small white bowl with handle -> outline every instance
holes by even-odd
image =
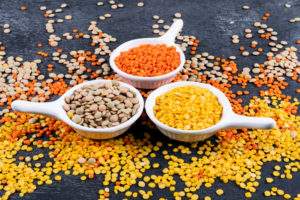
[[[181,81],[179,82],[171,83],[163,86],[151,92],[146,101],[145,106],[146,112],[150,119],[157,127],[161,132],[170,138],[176,140],[186,142],[194,142],[204,140],[210,137],[220,130],[228,128],[242,128],[265,129],[270,129],[276,126],[276,122],[272,118],[258,117],[250,117],[237,114],[233,112],[231,105],[225,94],[218,89],[211,85],[197,82],[185,81]],[[221,118],[219,122],[212,126],[201,130],[183,130],[174,128],[162,123],[155,117],[154,108],[156,102],[156,98],[161,95],[177,87],[181,87],[184,86],[195,86],[208,89],[210,91],[217,97],[219,102],[223,109]]]
[[[185,56],[182,50],[179,46],[175,44],[175,40],[177,35],[181,30],[183,26],[183,21],[180,19],[176,19],[170,28],[163,36],[156,38],[144,38],[131,40],[120,45],[111,53],[109,61],[111,67],[115,73],[117,73],[121,80],[132,85],[137,88],[146,89],[154,89],[160,86],[170,82],[175,78],[178,73],[182,70],[185,63]],[[180,55],[180,65],[174,70],[168,73],[162,75],[151,77],[143,77],[130,74],[127,73],[118,68],[118,67],[115,63],[115,59],[119,56],[121,52],[127,51],[132,48],[137,47],[144,44],[165,44],[168,46],[172,46],[176,48],[176,50]]]
[[[40,103],[18,100],[12,102],[12,109],[16,111],[34,113],[48,115],[63,121],[71,127],[78,133],[83,136],[93,139],[107,139],[115,137],[120,135],[129,129],[132,124],[140,117],[143,111],[144,107],[144,100],[142,96],[138,90],[132,86],[123,82],[119,82],[121,86],[128,88],[130,91],[134,92],[139,102],[139,106],[138,110],[135,115],[134,115],[127,121],[116,126],[107,128],[93,128],[82,126],[74,122],[68,117],[66,111],[62,108],[65,102],[65,98],[72,95],[74,91],[88,85],[101,84],[111,81],[112,80],[108,80],[99,79],[97,80],[87,81],[77,85],[68,90],[66,93],[56,100],[51,102]]]

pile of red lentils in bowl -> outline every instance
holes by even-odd
[[[126,51],[120,53],[120,55],[116,57],[115,62],[119,69],[129,74],[139,76],[146,77],[150,77],[162,75],[166,74],[174,70],[179,67],[180,63],[180,54],[177,52],[175,47],[164,45],[166,44],[154,44],[156,45],[149,44],[145,44],[130,49]]]
[[[223,91],[230,100],[235,112],[250,116],[272,117],[277,123],[277,127],[271,130],[230,129],[218,132],[214,140],[207,140],[202,143],[181,144],[165,139],[154,140],[153,135],[146,132],[137,133],[142,137],[136,138],[130,131],[119,138],[102,141],[94,141],[80,137],[72,129],[62,122],[49,117],[32,114],[11,112],[10,107],[12,100],[20,99],[38,102],[48,101],[54,96],[63,94],[69,87],[90,79],[102,78],[109,79],[118,79],[112,72],[106,58],[111,52],[111,44],[118,40],[100,28],[98,20],[104,21],[114,16],[110,13],[105,13],[90,23],[86,32],[82,32],[75,28],[60,35],[56,33],[57,24],[74,20],[71,14],[67,14],[70,5],[63,3],[55,8],[51,8],[41,5],[39,9],[45,18],[49,46],[53,47],[53,51],[38,51],[37,54],[42,58],[31,61],[25,60],[20,56],[11,56],[6,54],[5,44],[0,44],[0,98],[1,113],[0,138],[0,191],[1,199],[8,199],[13,195],[25,196],[46,185],[57,184],[70,176],[78,177],[84,187],[85,181],[96,181],[100,189],[91,192],[97,193],[99,199],[121,198],[128,199],[202,199],[209,200],[216,196],[222,199],[227,192],[223,187],[226,183],[232,182],[243,191],[245,199],[259,194],[266,198],[281,197],[285,199],[300,200],[300,193],[293,194],[273,183],[281,179],[290,180],[299,175],[300,165],[300,118],[297,112],[299,105],[299,88],[293,88],[294,96],[285,95],[284,90],[299,83],[300,68],[296,45],[292,44],[280,39],[277,32],[267,24],[270,13],[265,13],[260,21],[254,21],[252,26],[231,37],[233,45],[238,47],[242,56],[260,56],[265,58],[264,62],[256,63],[250,67],[238,66],[234,55],[225,58],[199,51],[200,40],[194,36],[180,34],[176,41],[185,52],[188,58],[181,73],[177,76],[176,80],[184,80],[197,81],[211,84]],[[68,52],[60,47],[60,43],[71,40],[88,40],[93,50],[72,50]],[[162,35],[169,27],[161,17],[153,15],[153,34]],[[111,0],[107,2],[98,1],[97,7],[108,3],[112,10],[126,9],[126,5]],[[272,161],[276,163],[272,171],[267,172],[267,176],[262,175],[263,166]],[[42,73],[39,68],[47,58],[53,61],[47,65],[47,73]],[[147,119],[143,119],[140,125],[149,130],[155,127]],[[6,34],[13,34],[14,28],[5,23],[2,30]],[[259,95],[251,96],[249,87],[259,87]],[[30,12],[26,5],[22,5],[19,12]],[[248,42],[250,46],[238,46],[242,39]],[[64,68],[67,73],[56,73],[57,67]],[[263,45],[266,41],[271,48],[267,53]],[[289,23],[299,23],[299,17],[294,17]],[[147,6],[142,2],[137,2],[137,7]],[[181,18],[181,13],[175,13],[174,18]],[[165,196],[165,191],[171,192],[172,197]],[[198,195],[202,191],[211,191],[205,195]],[[244,98],[250,98],[249,103],[242,102]],[[141,91],[146,98],[149,91]],[[252,9],[245,5],[242,9],[247,10]],[[38,48],[46,44],[37,43]],[[285,5],[286,8],[291,7],[290,3]],[[40,153],[36,150],[48,150]],[[87,65],[95,66],[89,69]],[[232,88],[240,88],[236,91]]]

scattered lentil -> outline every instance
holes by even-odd
[[[72,15],[66,15],[65,18],[67,20],[71,20],[72,19]]]
[[[247,10],[251,9],[250,8],[250,6],[244,5],[243,4],[242,9]]]
[[[290,8],[291,6],[291,4],[286,3],[285,6],[286,8]]]
[[[181,13],[175,13],[174,17],[175,16],[177,18],[181,18]]]
[[[137,5],[139,7],[143,7],[144,6],[144,2],[138,2]]]
[[[216,194],[220,196],[224,194],[224,191],[221,189],[217,189],[216,192]]]

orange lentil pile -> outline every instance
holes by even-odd
[[[166,45],[162,44],[154,45],[146,44],[127,50],[129,51],[121,52],[120,55],[114,60],[119,69],[129,74],[145,77],[151,77],[166,74],[176,69],[180,64],[180,54],[177,52],[175,47],[170,47]]]

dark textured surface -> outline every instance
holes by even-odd
[[[300,0],[288,0],[293,8],[284,8],[286,1],[278,0],[265,1],[261,0],[244,1],[240,0],[159,0],[145,0],[145,7],[136,7],[137,0],[120,1],[125,4],[125,8],[111,11],[108,3],[101,7],[96,6],[97,1],[92,0],[78,1],[64,1],[69,4],[69,8],[57,16],[73,15],[73,20],[60,24],[55,24],[56,33],[70,32],[75,27],[86,33],[89,21],[94,20],[98,21],[102,30],[118,38],[116,45],[131,39],[152,36],[152,15],[157,14],[170,23],[175,12],[181,12],[185,23],[183,33],[196,36],[202,40],[199,51],[206,51],[215,55],[238,55],[238,46],[233,46],[230,42],[230,35],[235,34],[240,34],[256,20],[260,18],[265,11],[269,11],[272,15],[268,24],[276,30],[280,39],[291,42],[300,37],[300,23],[289,24],[287,20],[300,15]],[[21,55],[25,58],[31,59],[40,58],[35,55],[37,42],[47,43],[47,35],[44,29],[45,20],[39,8],[40,5],[45,5],[49,8],[57,8],[62,2],[57,0],[41,1],[22,1],[14,0],[10,1],[0,0],[0,24],[9,23],[11,26],[12,34],[4,34],[0,30],[0,39],[7,47],[7,55]],[[48,186],[41,186],[33,193],[25,196],[24,199],[35,199],[39,200],[54,199],[96,199],[98,195],[98,189],[102,188],[100,177],[96,180],[81,182],[79,177],[64,176],[61,183]],[[209,195],[216,199],[244,199],[244,191],[238,188],[234,183],[224,184],[217,181],[212,188],[208,189],[202,187],[199,191],[200,196]],[[298,172],[291,181],[277,179],[273,185],[278,186],[294,196],[300,192],[300,176]],[[67,50],[78,49],[89,49],[87,42],[82,41],[60,42],[60,47]],[[248,66],[252,63],[262,61],[264,57],[254,57],[242,58],[238,56],[238,66]],[[253,194],[253,199],[264,199],[263,191],[270,188],[270,184],[266,185],[263,178],[257,192]],[[153,199],[164,197],[172,200],[172,194],[164,190],[153,191],[154,195]],[[263,177],[271,175],[273,163],[267,163],[263,169]],[[98,16],[107,12],[112,13],[112,18],[105,21],[99,21]],[[295,96],[296,83],[293,83],[285,93]],[[217,197],[214,190],[219,187],[223,187],[225,194],[221,197]],[[28,5],[28,11],[22,13],[18,8],[23,4]],[[158,131],[153,131],[153,134],[167,142],[169,140],[161,135]],[[242,10],[241,5],[249,5],[251,10]],[[141,133],[140,127],[136,126],[135,134]],[[124,196],[110,196],[114,199],[120,199]],[[253,88],[252,94],[257,93],[257,89]],[[51,50],[46,45],[43,50]],[[18,199],[17,194],[11,199]],[[178,185],[183,184],[178,181]]]

